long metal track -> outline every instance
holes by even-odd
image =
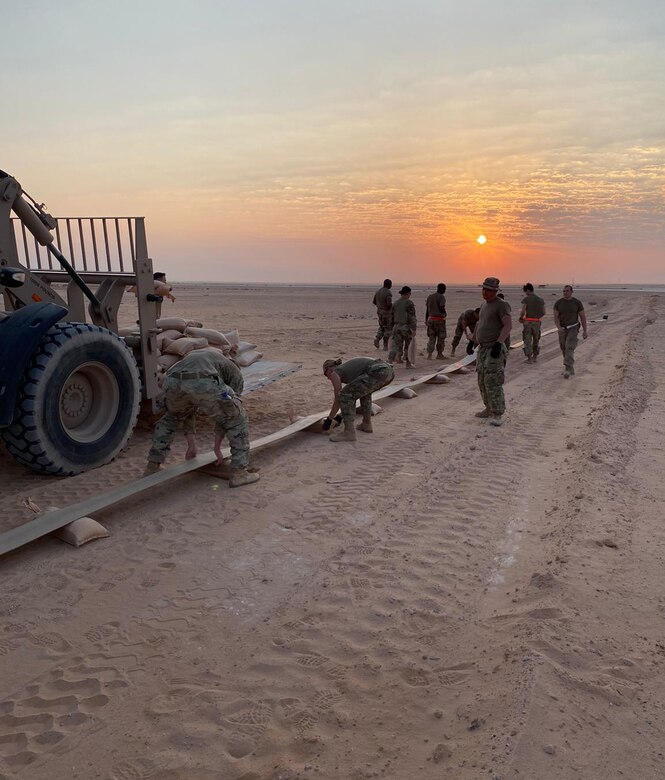
[[[46,512],[23,524],[0,535],[0,555],[6,554],[59,529],[79,518],[110,507],[127,499],[163,484],[177,477],[211,464],[217,460],[213,451],[193,459],[170,467],[150,476],[141,478],[129,484],[118,487],[64,508]],[[428,382],[438,375],[452,373],[475,362],[475,354],[465,356],[457,362],[412,380],[389,385],[373,395],[374,400],[391,396],[405,388],[411,388]],[[283,440],[319,421],[327,415],[327,410],[304,417],[280,430],[251,442],[250,450],[254,452]],[[556,332],[556,327],[543,332],[543,336]],[[523,342],[517,342],[510,348],[519,348]],[[223,453],[225,457],[229,456],[231,450],[225,449]],[[589,322],[604,322],[604,319]]]

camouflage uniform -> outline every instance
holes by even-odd
[[[234,470],[248,467],[249,461],[249,445],[248,418],[239,396],[243,389],[243,379],[240,370],[217,350],[205,349],[191,353],[167,371],[161,402],[166,411],[156,425],[148,460],[153,463],[163,463],[178,430],[182,429],[184,433],[194,433],[197,412],[214,419],[216,433],[228,438],[231,451],[231,466]]]
[[[559,343],[563,356],[564,367],[570,374],[574,373],[574,352],[578,344],[579,331],[580,325],[574,325],[568,328],[563,331],[558,333]]]
[[[478,314],[472,309],[468,309],[459,316],[456,327],[454,336],[452,342],[452,349],[454,350],[459,344],[465,332],[465,327],[468,327],[472,334],[478,321]]]
[[[415,306],[411,300],[407,298],[400,298],[393,306],[393,315],[395,324],[393,325],[392,338],[388,359],[391,363],[397,356],[403,357],[406,362],[409,346],[413,337],[413,333],[416,329],[417,323]]]
[[[545,306],[543,299],[533,293],[525,295],[521,302],[525,308],[525,318],[523,322],[523,331],[522,336],[524,344],[523,350],[526,357],[538,356],[540,352],[539,344],[541,335],[541,324],[540,319],[544,316]]]
[[[427,353],[431,355],[434,351],[436,349],[437,354],[442,354],[444,349],[445,341],[447,333],[445,320],[433,320],[429,319],[427,323],[427,332],[428,338]]]
[[[375,346],[378,346],[383,339],[384,348],[387,348],[388,341],[390,336],[393,325],[393,315],[391,310],[378,309],[377,314],[379,325],[375,340]]]
[[[374,294],[373,303],[377,308],[378,330],[374,341],[375,347],[379,346],[382,339],[384,348],[386,350],[393,325],[392,304],[392,293],[390,288],[382,287]]]
[[[346,424],[351,425],[355,416],[356,400],[360,399],[360,407],[364,416],[370,416],[372,402],[371,393],[376,391],[392,382],[394,378],[394,369],[390,364],[382,360],[377,360],[368,366],[368,368],[342,388],[339,395],[340,410]]]
[[[429,295],[426,302],[426,322],[428,339],[427,350],[428,356],[430,358],[436,347],[437,356],[442,356],[444,348],[446,335],[446,319],[447,318],[445,293],[437,291]]]
[[[496,358],[491,357],[491,346],[480,347],[477,354],[476,364],[478,384],[485,407],[494,415],[501,416],[505,411],[505,402],[503,389],[504,379],[504,373],[508,352],[506,345],[502,343],[500,356]]]

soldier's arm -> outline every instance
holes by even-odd
[[[342,383],[338,373],[332,372],[330,379],[333,386],[334,395],[333,402],[328,418],[332,420],[340,409],[339,399],[339,395]]]
[[[372,301],[373,305],[377,306],[377,293],[375,293]]]
[[[392,295],[389,293],[386,297],[385,303],[386,309],[390,310],[391,308],[392,310]]]
[[[553,309],[553,315],[555,327],[559,330],[561,330],[559,312],[555,305]]]
[[[588,336],[587,325],[586,315],[583,307],[579,312],[579,318],[582,325],[583,331],[583,337],[585,340]]]
[[[510,314],[504,314],[501,318],[502,325],[502,329],[497,340],[502,343],[507,339],[510,334],[512,326],[512,320]]]
[[[409,321],[409,327],[414,334],[417,328],[417,319],[415,305],[410,301],[410,306],[407,311],[409,316],[408,323]]]

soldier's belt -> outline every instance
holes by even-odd
[[[218,380],[218,376],[216,374],[212,374],[205,372],[175,372],[168,375],[171,377],[183,380],[190,380],[208,378],[212,378]]]
[[[444,316],[428,315],[428,320],[433,321],[445,321],[446,317]]]
[[[541,322],[541,318],[537,318],[525,317],[522,319],[526,322]]]

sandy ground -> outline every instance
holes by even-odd
[[[255,456],[263,478],[255,485],[233,491],[212,477],[195,473],[97,516],[112,535],[77,550],[49,537],[3,560],[0,608],[0,778],[158,780],[471,779],[659,778],[665,776],[665,661],[664,526],[660,491],[665,471],[665,298],[645,293],[578,291],[590,316],[610,315],[578,349],[576,378],[564,381],[555,336],[545,339],[540,363],[526,366],[519,351],[511,353],[506,386],[508,410],[504,427],[495,430],[472,416],[480,407],[474,373],[454,376],[447,386],[426,386],[414,400],[387,399],[372,436],[362,434],[356,444],[331,444],[325,436],[304,433]],[[325,357],[371,354],[375,323],[368,290],[181,286],[167,312],[200,319],[210,327],[237,327],[271,358],[303,362],[301,372],[247,398],[253,437],[279,429],[295,415],[326,409],[331,396],[319,366]],[[104,469],[70,479],[36,478],[1,455],[4,528],[30,519],[22,499],[62,506],[138,476],[142,469],[150,435],[139,429],[126,453]],[[463,308],[479,302],[479,290],[449,291],[450,326]],[[426,291],[413,295],[420,315]],[[512,289],[507,296],[517,309],[520,296]],[[549,311],[556,296],[544,292]],[[184,456],[180,441],[172,461]],[[430,366],[421,357],[416,373]]]

